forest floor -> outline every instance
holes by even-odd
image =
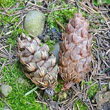
[[[99,0],[92,0],[95,2],[90,2],[90,0],[82,0],[78,2],[78,0],[42,0],[42,2],[37,2],[37,0],[15,0],[0,0],[0,86],[4,84],[11,86],[12,90],[8,97],[4,97],[0,92],[0,110],[58,110],[96,110],[101,109],[108,110],[110,109],[109,104],[110,96],[109,94],[107,99],[101,98],[106,101],[102,102],[98,99],[97,100],[96,94],[110,91],[110,7],[110,3],[106,0],[106,3],[100,2],[96,2]],[[49,45],[53,49],[55,44],[61,39],[61,35],[64,31],[69,20],[71,18],[80,10],[80,11],[86,19],[88,19],[90,26],[89,32],[93,36],[92,49],[92,58],[93,56],[92,65],[92,70],[82,82],[75,84],[67,91],[62,91],[61,89],[63,86],[63,82],[61,78],[58,79],[58,86],[55,88],[56,92],[54,96],[49,96],[43,91],[38,89],[26,96],[24,95],[36,86],[23,74],[22,67],[19,62],[17,56],[17,38],[24,32],[23,27],[23,19],[25,18],[26,14],[29,10],[38,10],[45,14],[46,18],[45,26],[43,34],[40,37],[41,40]],[[45,35],[49,35],[51,37],[45,41]],[[99,103],[102,103],[101,107]],[[104,98],[104,93],[103,96]]]

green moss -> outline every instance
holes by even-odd
[[[0,18],[0,31],[2,31],[3,26],[9,26],[7,25],[12,24],[8,27],[7,28],[6,30],[8,31],[2,33],[2,36],[4,36],[6,35],[7,37],[8,37],[7,44],[11,44],[13,48],[15,46],[17,42],[15,41],[17,41],[17,37],[20,35],[21,35],[22,32],[24,32],[24,30],[22,30],[22,26],[20,24],[18,28],[17,26],[18,24],[20,19],[18,18],[20,17],[14,18],[17,16],[15,15],[13,16],[3,15],[1,13]],[[20,4],[18,8],[15,9],[11,9],[6,12],[10,15],[15,14],[15,10],[19,9],[19,8],[23,8],[24,6],[24,4],[22,0],[15,0],[17,1],[14,0],[0,0],[0,4],[4,5],[5,9],[6,8],[10,6],[14,6],[16,2],[19,1]],[[6,34],[9,32],[12,32],[8,35],[7,35]]]
[[[8,6],[12,5],[15,5],[15,0],[0,0],[0,6],[10,7]]]
[[[25,32],[20,28],[18,28],[14,30],[10,36],[7,41],[7,44],[11,44],[13,48],[17,43],[17,37],[18,37],[23,33],[21,32]]]
[[[20,7],[23,7],[24,6],[24,2],[23,1],[25,0],[0,0],[0,6],[5,7],[15,6],[16,2],[19,2],[20,3]],[[16,9],[18,8],[15,8],[12,10]]]
[[[84,80],[82,81],[82,85],[87,84],[88,86],[91,86],[88,90],[87,93],[88,93],[88,97],[89,99],[93,99],[96,93],[99,91],[99,85],[97,83],[96,84],[93,84],[94,82],[91,80],[92,81],[86,82]],[[93,85],[92,84],[93,84]],[[92,86],[91,85],[92,85]]]
[[[94,4],[97,5],[110,4],[110,0],[94,0]]]
[[[63,83],[64,83],[62,79],[58,79],[58,84],[56,88],[55,87],[56,92],[60,92],[64,85]]]
[[[99,90],[99,85],[97,84],[95,84],[89,88],[88,93],[88,98],[93,99],[96,94]]]
[[[87,104],[85,104],[80,100],[78,100],[75,105],[75,110],[84,110],[88,110],[88,107],[85,105]],[[79,105],[79,109],[78,108]]]
[[[4,100],[5,99],[0,98],[0,110],[5,110],[3,109],[5,105]]]
[[[12,23],[13,25],[8,28],[8,32],[10,32],[12,33],[6,36],[8,37],[7,44],[11,44],[13,48],[16,44],[17,38],[20,34],[21,36],[21,34],[23,31],[20,24],[19,28],[16,28],[18,21],[19,23],[19,18],[15,18],[17,19],[14,19]],[[6,25],[10,23],[13,18],[14,17],[2,16],[1,15],[1,20],[2,20],[4,25]],[[7,33],[2,33],[2,35],[5,35]]]
[[[52,13],[48,15],[47,20],[48,25],[49,23],[50,28],[52,28],[56,27],[57,31],[58,29],[58,24],[56,22],[57,19],[65,28],[65,24],[68,23],[69,19],[73,17],[73,14],[77,12],[77,8],[73,7],[73,5],[67,5],[63,0],[62,2],[62,8],[66,8],[62,10],[56,11],[52,10],[54,11]],[[56,8],[60,5],[57,3],[52,5],[51,5],[50,9],[51,7],[51,9]],[[70,9],[66,9],[68,7],[70,7]]]
[[[41,104],[35,102],[35,100],[36,94],[34,93],[29,94],[28,96],[24,96],[25,94],[26,93],[32,89],[32,87],[33,89],[35,85],[33,84],[31,84],[30,80],[27,79],[24,75],[21,70],[21,68],[18,63],[14,63],[16,64],[13,64],[13,66],[6,67],[6,65],[3,69],[2,73],[3,79],[2,77],[2,82],[7,82],[5,83],[11,86],[12,86],[12,91],[7,98],[5,98],[6,101],[10,106],[13,110],[41,110],[43,109]],[[18,79],[19,77],[23,77],[29,84],[28,85],[20,84],[18,83]],[[0,98],[0,106],[1,108],[4,107],[4,103]],[[44,105],[43,105],[45,109],[46,110],[47,110],[47,107]]]
[[[50,52],[54,49],[54,46],[56,42],[57,41],[48,39],[46,42],[47,45],[49,46]]]

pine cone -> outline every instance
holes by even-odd
[[[64,88],[66,89],[70,89],[69,88],[73,82],[77,83],[83,80],[85,76],[89,71],[90,73],[91,59],[92,61],[91,54],[91,46],[92,38],[90,34],[88,32],[88,28],[89,24],[87,20],[85,20],[84,16],[83,18],[81,13],[79,13],[74,15],[74,19],[70,19],[69,23],[67,25],[67,29],[66,27],[67,32],[62,35],[62,40],[64,40],[60,43],[60,47],[59,58],[60,56],[59,63],[59,68],[60,74],[62,78],[65,82]]]
[[[23,39],[22,41],[19,37],[18,40],[18,56],[22,65],[23,65],[23,68],[24,72],[29,79],[31,79],[31,81],[37,85],[42,89],[54,88],[56,86],[57,82],[58,66],[56,64],[56,59],[54,55],[49,55],[49,49],[48,45],[44,44],[42,45],[39,39],[37,38],[32,39],[32,38],[29,37],[24,34],[22,34]]]

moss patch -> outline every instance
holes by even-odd
[[[78,100],[75,105],[75,110],[87,110],[89,108],[85,105],[87,104],[85,104],[80,100]],[[78,107],[79,107],[79,108],[78,109]]]
[[[36,94],[34,93],[29,94],[28,96],[24,96],[25,94],[26,93],[32,89],[32,87],[33,89],[35,85],[33,84],[30,85],[31,82],[25,77],[21,70],[21,68],[18,63],[14,63],[16,64],[12,64],[14,65],[12,66],[7,67],[5,66],[2,72],[2,77],[3,75],[2,82],[7,82],[5,83],[11,86],[12,86],[12,91],[7,98],[4,99],[5,101],[6,99],[7,105],[8,103],[10,107],[14,110],[43,110],[43,109],[47,110],[47,108],[44,104],[43,106],[40,104],[35,102],[35,100]],[[18,78],[19,78],[22,77],[29,83],[29,85],[19,84],[18,82]],[[3,98],[1,101],[0,99],[0,108],[3,108],[5,104],[4,104]]]
[[[73,5],[69,5],[67,4],[62,0],[61,3],[61,4],[56,3],[56,4],[51,5],[50,9],[51,8],[52,9],[53,7],[53,9],[58,7],[60,7],[58,6],[62,4],[62,8],[61,6],[62,10],[57,10],[59,11],[55,10],[57,11],[52,10],[54,11],[50,14],[45,14],[48,15],[47,20],[48,25],[49,23],[50,28],[54,28],[55,27],[58,31],[59,29],[57,28],[59,28],[58,24],[56,22],[57,19],[59,23],[60,22],[65,28],[65,24],[68,23],[69,19],[73,17],[73,14],[77,12],[77,8],[73,7]],[[68,9],[66,8],[71,7]]]

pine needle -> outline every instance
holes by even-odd
[[[38,87],[37,86],[25,94],[26,97],[28,95],[35,91]]]

